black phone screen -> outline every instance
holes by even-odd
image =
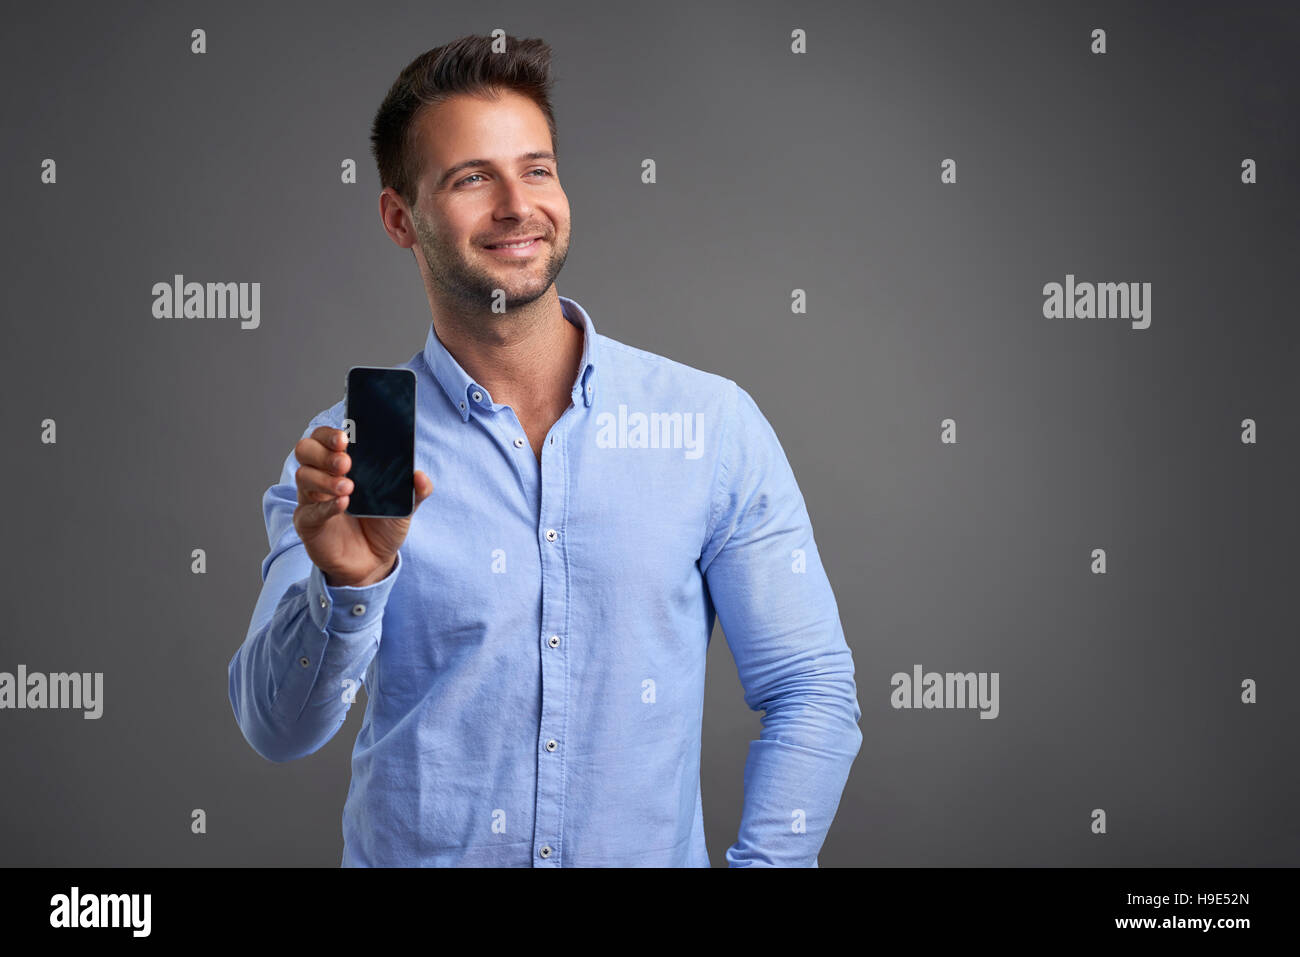
[[[413,370],[357,366],[348,370],[346,390],[346,416],[352,426],[347,452],[351,458],[351,468],[347,475],[354,484],[346,510],[350,514],[362,517],[407,517],[413,512],[416,377]]]

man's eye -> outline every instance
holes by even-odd
[[[471,181],[473,178],[481,178],[481,174],[471,174],[457,183],[456,186],[460,186]],[[544,168],[537,168],[529,172],[532,173],[540,173],[544,174],[544,178],[552,175],[548,169]]]

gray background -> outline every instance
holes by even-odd
[[[499,4],[485,11],[422,3],[32,5],[2,31],[3,156],[5,609],[0,671],[104,671],[104,717],[88,722],[76,711],[0,711],[0,863],[11,865],[339,865],[350,756],[363,706],[319,753],[284,766],[266,763],[242,739],[227,698],[227,665],[248,627],[267,545],[259,501],[311,416],[338,400],[347,366],[398,364],[422,347],[431,317],[413,258],[383,234],[367,137],[372,114],[400,69],[420,52],[470,32],[544,37],[554,48],[561,179],[573,208],[573,246],[556,288],[585,305],[602,334],[735,379],[754,396],[780,436],[804,493],[855,658],[864,742],[821,857],[821,865],[1296,865],[1300,860],[1294,576],[1297,523],[1297,50],[1296,4],[909,3]],[[759,734],[719,631],[711,644],[702,765],[706,828],[715,867],[739,828],[746,743]],[[262,327],[244,332],[235,320],[154,320],[150,287],[180,272],[189,280],[262,282]],[[999,671],[1001,715],[892,709],[889,676],[918,662],[930,671]],[[1152,324],[1042,318],[1042,286],[1077,281],[1152,282]],[[789,315],[790,289],[808,290],[809,315]],[[1108,549],[1109,575],[1089,573],[1092,548]],[[1259,444],[1239,443],[1242,418],[1258,420]],[[1259,184],[1240,184],[1241,158],[1258,161]],[[1259,704],[1239,702],[1242,678],[1259,681]],[[958,420],[958,445],[938,442],[943,418]],[[58,185],[39,183],[43,158],[58,160]],[[190,809],[207,810],[208,834],[190,834]],[[58,420],[57,446],[38,441],[43,418]],[[342,159],[357,160],[359,184],[339,183]],[[189,53],[192,28],[207,29],[208,53]],[[656,158],[658,184],[640,184],[642,158]],[[939,163],[957,159],[958,184],[940,184]],[[1092,28],[1108,31],[1108,53],[1089,53]],[[1107,809],[1108,834],[1090,833],[1092,808]],[[808,30],[808,54],[789,52],[794,27]],[[207,549],[208,574],[190,573],[193,547]]]

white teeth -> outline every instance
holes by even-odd
[[[506,244],[499,244],[488,247],[490,248],[521,248],[532,244],[535,240],[529,240],[516,243]]]

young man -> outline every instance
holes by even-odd
[[[290,761],[318,750],[344,723],[357,682],[369,689],[343,819],[343,865],[707,866],[699,773],[706,653],[716,613],[737,664],[749,707],[765,711],[761,736],[749,746],[741,831],[725,855],[730,866],[814,866],[862,739],[853,664],[800,491],[773,430],[748,393],[729,380],[601,336],[585,310],[554,287],[572,237],[569,206],[559,179],[546,43],[510,38],[503,53],[488,38],[467,37],[424,54],[405,68],[376,115],[372,138],[381,178],[380,215],[395,244],[414,251],[433,316],[424,347],[402,366],[417,373],[416,510],[408,519],[353,518],[346,511],[351,486],[342,401],[312,419],[263,501],[270,551],[260,566],[264,583],[246,638],[229,665],[229,692],[237,722],[255,751],[273,761]]]

